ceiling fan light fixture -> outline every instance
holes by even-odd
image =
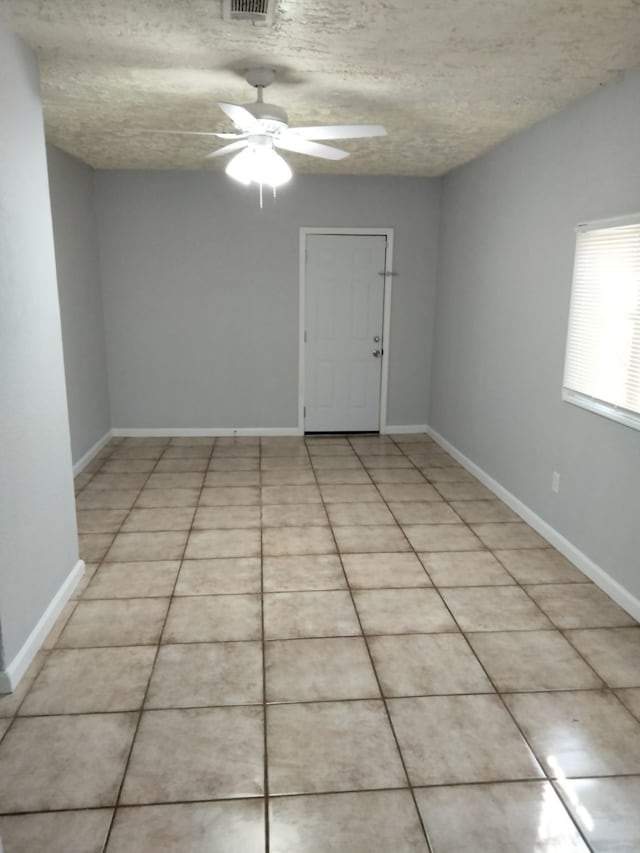
[[[291,168],[281,155],[279,155],[271,146],[261,145],[250,145],[230,160],[225,169],[226,174],[233,179],[247,186],[253,183],[260,185],[266,185],[274,189],[288,182],[292,176]]]

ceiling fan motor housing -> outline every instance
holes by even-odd
[[[274,132],[288,126],[288,117],[285,111],[280,107],[276,105],[260,102],[243,105],[245,109],[253,115],[261,124],[264,129],[270,132]]]

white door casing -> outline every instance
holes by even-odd
[[[377,431],[384,428],[386,421],[387,354],[388,348],[391,232],[387,229],[301,229],[301,273],[300,420],[301,432]]]

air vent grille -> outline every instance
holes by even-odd
[[[263,24],[271,22],[273,17],[273,9],[275,5],[275,0],[223,0],[223,18],[228,21],[244,20]]]

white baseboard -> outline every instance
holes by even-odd
[[[402,434],[425,433],[427,430],[427,424],[416,424],[414,425],[387,425],[381,429],[381,434]]]
[[[435,430],[428,426],[425,431],[455,459],[515,512],[634,618],[640,622],[640,600],[537,514],[451,444]]]
[[[113,436],[118,437],[195,437],[250,436],[296,436],[301,435],[297,427],[281,427],[277,428],[115,428],[111,431]]]
[[[47,636],[85,571],[85,564],[83,560],[78,560],[29,635],[22,647],[4,670],[0,670],[0,693],[9,693],[13,692],[39,650]]]
[[[81,472],[90,461],[99,453],[112,437],[113,431],[109,430],[73,465],[73,473],[74,477]]]

